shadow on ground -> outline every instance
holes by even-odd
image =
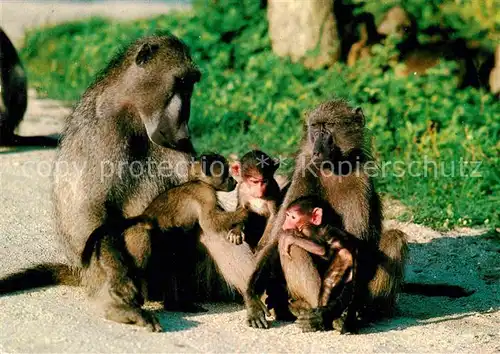
[[[431,323],[437,323],[472,316],[476,314],[484,314],[500,310],[500,238],[497,232],[492,232],[479,236],[462,236],[450,237],[444,236],[432,239],[429,243],[410,243],[410,258],[406,273],[406,281],[414,283],[436,284],[441,283],[459,285],[469,290],[475,291],[472,295],[460,298],[432,297],[417,295],[400,294],[398,312],[394,318],[380,322],[364,329],[362,333],[372,333],[404,329],[408,327]]]

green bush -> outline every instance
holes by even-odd
[[[186,13],[175,13],[146,20],[118,23],[96,19],[37,30],[27,34],[25,47],[21,54],[28,69],[30,83],[43,95],[54,98],[70,100],[78,99],[99,69],[103,68],[120,46],[139,37],[159,30],[170,31],[181,38],[191,47],[193,55],[204,75],[194,93],[191,126],[197,151],[216,150],[226,154],[240,154],[257,147],[282,158],[282,171],[289,172],[292,167],[291,156],[296,150],[301,136],[304,113],[320,102],[333,97],[344,97],[362,106],[368,119],[369,141],[381,173],[376,179],[380,191],[403,202],[409,209],[408,217],[417,222],[444,229],[459,225],[499,227],[499,216],[497,210],[500,192],[498,160],[500,123],[498,118],[500,103],[483,90],[469,89],[458,91],[452,75],[457,69],[454,63],[444,62],[424,77],[397,78],[392,70],[383,70],[396,47],[391,41],[375,48],[376,56],[372,61],[360,61],[353,69],[339,63],[327,69],[310,70],[274,55],[271,50],[267,30],[266,14],[259,1],[222,0],[218,1],[199,0],[195,2],[194,11]],[[462,162],[480,161],[478,176],[458,177],[460,167],[470,174],[476,166]],[[402,165],[413,168],[422,176],[414,177],[402,171]],[[444,169],[449,174],[455,164],[455,176],[434,175],[436,169]]]

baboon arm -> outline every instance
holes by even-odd
[[[320,256],[324,256],[326,253],[326,251],[324,247],[318,244],[313,241],[298,237],[295,236],[294,244],[310,253]]]
[[[352,276],[353,258],[351,253],[347,249],[343,248],[337,254],[325,273],[320,294],[320,306],[327,306],[331,295],[335,288],[341,286],[343,282],[347,283],[352,280]]]
[[[270,278],[273,271],[273,267],[279,266],[279,260],[278,243],[274,242],[266,247],[258,256],[256,267],[252,275],[249,280],[249,283],[247,287],[247,296],[251,298],[262,295],[266,288],[268,279]]]
[[[291,184],[287,191],[282,204],[275,217],[267,225],[263,235],[257,245],[256,252],[260,252],[266,245],[278,240],[285,218],[286,207],[290,202],[307,193],[311,190],[320,190],[317,188],[318,183],[314,181],[314,177],[310,171],[299,167],[294,173]]]
[[[210,211],[202,214],[199,219],[199,223],[202,230],[207,233],[211,234],[216,233],[227,233],[231,230],[233,226],[243,223],[246,219],[248,215],[248,211],[244,208],[240,208],[233,212],[229,212],[216,209]]]
[[[260,295],[262,295],[268,286],[269,281],[272,277],[273,268],[280,265],[275,263],[279,261],[278,243],[272,243],[262,250],[260,254],[254,269],[248,281],[246,291],[243,296],[247,312],[247,323],[250,327],[259,328],[268,328],[269,326],[265,316],[268,311],[266,307],[260,299]]]
[[[348,195],[344,198],[352,200],[351,201],[349,212],[350,214],[349,218],[344,218],[344,227],[347,232],[355,236],[359,239],[364,240],[370,239],[370,241],[375,241],[371,239],[373,233],[370,229],[370,211],[367,205],[369,205],[369,201],[366,196],[354,195]],[[378,244],[378,239],[376,241]]]
[[[237,245],[229,243],[217,234],[211,234],[203,232],[200,238],[201,243],[207,248],[208,252],[215,262],[220,273],[229,284],[237,289],[244,298],[247,293],[248,284],[254,270],[256,261],[249,246],[245,244]]]

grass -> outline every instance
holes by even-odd
[[[345,97],[362,106],[368,121],[369,142],[379,167],[376,182],[380,193],[405,203],[409,212],[401,217],[440,229],[447,229],[463,225],[495,228],[500,226],[498,210],[500,190],[499,166],[500,106],[498,100],[483,90],[469,89],[458,91],[452,75],[457,69],[454,63],[443,62],[426,77],[396,78],[392,69],[384,70],[389,56],[393,54],[394,46],[377,47],[377,56],[369,62],[361,62],[353,69],[338,63],[329,69],[311,70],[274,55],[271,50],[263,10],[256,8],[248,13],[206,9],[211,15],[200,11],[180,13],[132,22],[111,22],[98,18],[65,24],[50,28],[41,28],[28,33],[21,55],[28,71],[30,85],[36,88],[40,95],[56,99],[76,101],[98,71],[105,66],[119,47],[139,37],[159,30],[170,31],[184,40],[192,49],[193,55],[204,76],[195,89],[190,125],[197,151],[217,150],[226,155],[233,153],[241,155],[251,148],[259,148],[283,159],[281,171],[288,172],[292,168],[291,157],[299,144],[304,114],[320,102],[335,96]],[[228,33],[234,34],[230,40],[223,36]]]

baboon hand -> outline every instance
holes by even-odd
[[[266,315],[270,315],[269,311],[263,302],[257,298],[253,298],[247,305],[247,323],[250,327],[262,329],[266,329],[269,328],[269,324],[266,319]]]
[[[240,227],[239,226],[229,230],[229,231],[226,238],[231,243],[238,245],[242,243],[244,239],[244,234]]]
[[[316,308],[312,309],[301,309],[296,322],[299,327],[303,332],[307,332],[322,331],[327,329],[325,323],[323,314],[323,310],[320,308]]]

